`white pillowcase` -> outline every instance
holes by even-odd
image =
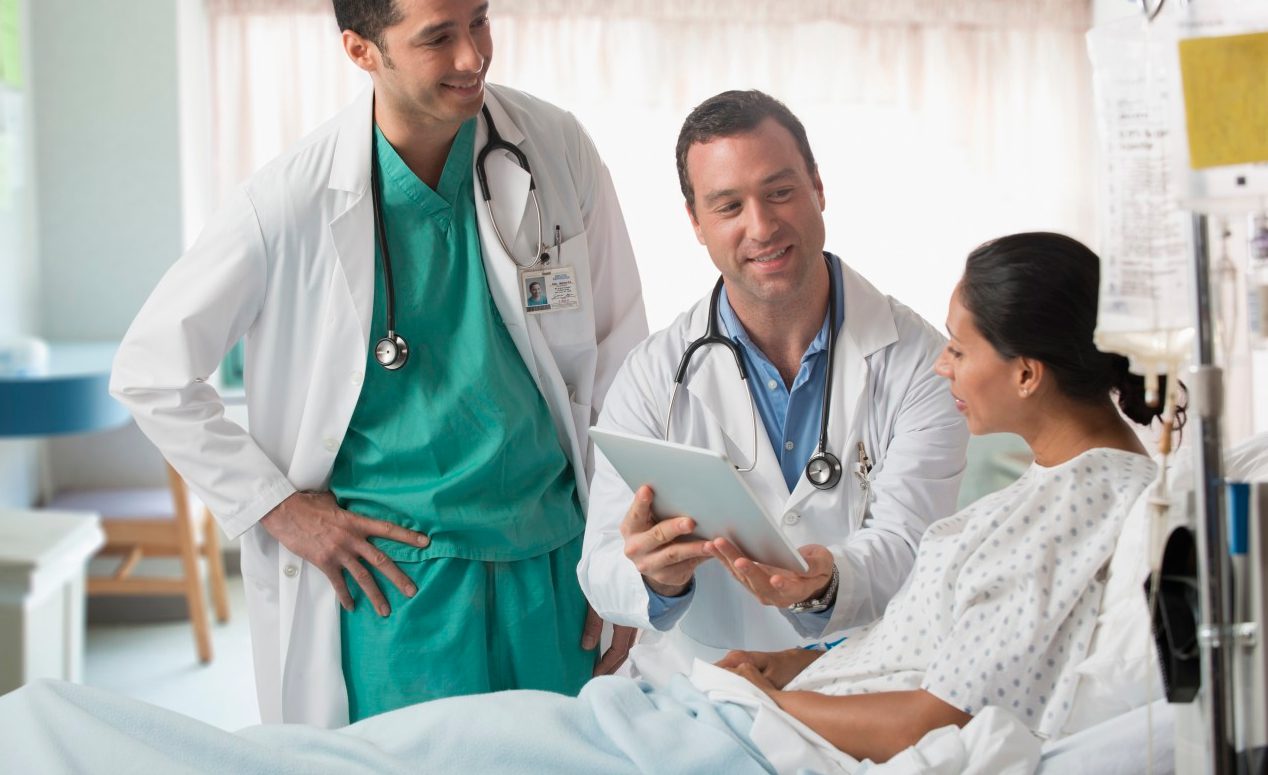
[[[1149,572],[1148,556],[1151,488],[1142,494],[1127,517],[1109,567],[1109,575],[1088,655],[1075,669],[1078,682],[1070,714],[1062,728],[1062,735],[1073,734],[1163,697],[1161,677],[1156,658],[1147,604],[1142,589]]]
[[[1087,657],[1075,668],[1079,683],[1070,713],[1061,734],[1072,734],[1163,697],[1163,687],[1152,635],[1152,626],[1143,589],[1150,572],[1150,508],[1151,488],[1141,495],[1126,519],[1109,566],[1102,606]],[[1268,481],[1268,434],[1264,432],[1225,452],[1225,472],[1228,479],[1244,481]],[[1193,450],[1186,444],[1175,457],[1168,475],[1170,508],[1167,525],[1163,527],[1162,538],[1174,527],[1182,523],[1193,491]]]

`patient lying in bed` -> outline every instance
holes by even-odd
[[[626,678],[596,678],[575,699],[534,691],[447,699],[390,712],[335,732],[284,726],[250,728],[233,736],[147,706],[66,684],[37,684],[0,699],[0,741],[33,771],[202,770],[247,772],[325,771],[680,772],[864,771],[916,744],[935,739],[937,730],[977,729],[995,741],[977,749],[961,740],[949,756],[997,756],[993,764],[974,759],[981,771],[1035,768],[1040,738],[1058,736],[1075,700],[1075,668],[1086,654],[1102,601],[1103,577],[1127,513],[1155,477],[1155,468],[1119,412],[1146,424],[1158,413],[1143,404],[1141,386],[1120,358],[1099,353],[1092,344],[1099,262],[1086,247],[1058,235],[1026,234],[1003,238],[974,250],[951,303],[947,324],[952,339],[937,365],[974,433],[1012,431],[1030,443],[1036,462],[1015,484],[930,527],[920,546],[912,575],[881,618],[827,653],[796,650],[772,654],[733,652],[718,667],[701,664],[660,690]]]
[[[964,724],[988,707],[1006,709],[1012,718],[995,719],[995,746],[956,742],[948,771],[963,771],[961,758],[989,750],[994,762],[975,761],[988,772],[1019,765],[1028,772],[1038,763],[1039,741],[1026,730],[1048,737],[1058,732],[1074,697],[1074,670],[1087,650],[1104,586],[1096,578],[1114,547],[1116,534],[1132,504],[1153,478],[1154,464],[1141,454],[1097,447],[1053,467],[1034,466],[1015,484],[932,526],[921,545],[912,577],[879,620],[828,652],[734,653],[721,663],[739,675],[699,663],[689,679],[679,676],[662,690],[619,676],[595,679],[575,699],[542,692],[512,692],[435,701],[384,714],[334,732],[292,726],[256,727],[232,736],[155,708],[68,684],[36,684],[0,700],[0,740],[34,771],[173,771],[183,764],[206,771],[265,772],[376,771],[571,773],[614,772],[860,772],[865,758],[883,762],[940,726]]]

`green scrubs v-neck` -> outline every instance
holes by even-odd
[[[557,548],[581,533],[584,524],[571,465],[560,443],[546,403],[505,326],[488,289],[478,231],[472,173],[476,120],[470,119],[458,131],[435,191],[426,185],[406,165],[376,127],[374,139],[381,185],[381,214],[392,259],[397,329],[410,345],[409,360],[399,371],[387,371],[374,360],[372,344],[387,331],[381,249],[376,243],[374,308],[363,388],[332,470],[331,489],[342,507],[365,516],[388,520],[431,536],[427,549],[375,540],[394,559],[411,560],[439,557],[505,561],[533,557]]]

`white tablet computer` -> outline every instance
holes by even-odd
[[[595,427],[590,429],[590,437],[633,491],[647,483],[654,491],[653,511],[656,517],[688,516],[696,522],[696,535],[704,539],[727,538],[753,559],[782,568],[808,570],[808,565],[760,504],[746,483],[726,457],[715,451]]]

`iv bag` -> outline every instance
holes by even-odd
[[[1263,211],[1268,199],[1268,4],[1258,0],[1205,0],[1181,5],[1174,14],[1174,37],[1165,62],[1171,69],[1175,93],[1173,122],[1178,127],[1172,149],[1172,165],[1180,182],[1181,205],[1193,211],[1234,215]]]
[[[1104,210],[1100,232],[1101,277],[1096,346],[1129,357],[1132,371],[1145,376],[1151,399],[1157,400],[1157,375],[1175,373],[1192,358],[1194,331],[1194,307],[1191,215],[1179,208],[1178,181],[1169,159],[1172,139],[1175,90],[1165,57],[1167,46],[1175,47],[1174,27],[1169,34],[1159,21],[1149,25],[1143,18],[1129,18],[1091,30],[1088,34],[1101,165]]]

